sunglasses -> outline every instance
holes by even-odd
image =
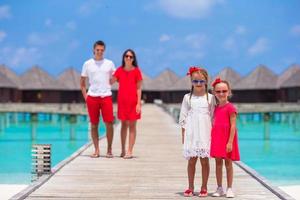
[[[219,91],[215,91],[215,93],[219,94],[223,93],[224,94],[228,92],[228,90],[217,90]]]
[[[192,80],[192,82],[191,80],[192,84],[205,84],[207,82],[204,80]]]
[[[133,56],[129,55],[125,55],[125,58],[133,59]]]

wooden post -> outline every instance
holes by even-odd
[[[0,113],[0,132],[4,131],[5,126],[4,121],[3,113]]]
[[[63,132],[64,128],[64,123],[65,115],[64,114],[60,114],[59,117],[60,128],[60,132]]]
[[[31,127],[31,140],[36,140],[36,130],[38,119],[37,113],[31,113],[30,115],[30,119],[31,123],[30,121]]]
[[[51,123],[53,124],[57,124],[59,116],[58,115],[58,114],[51,113]]]
[[[10,125],[10,113],[4,113],[5,129],[6,127],[7,129]]]
[[[300,127],[299,122],[300,124],[300,120],[299,117],[300,119],[299,113],[294,112],[292,115],[292,126],[294,130],[294,131],[298,131],[299,129],[299,125]]]
[[[264,140],[269,140],[270,138],[269,122],[270,120],[270,113],[264,113]]]
[[[69,118],[70,126],[70,138],[71,140],[75,140],[75,134],[76,136],[75,131],[75,125],[77,121],[77,116],[73,114],[71,115],[70,116],[70,120]]]
[[[12,114],[12,123],[14,124],[18,124],[18,113],[14,112]]]
[[[242,123],[240,124],[245,125],[247,122],[247,115],[245,114],[241,114],[239,115]]]

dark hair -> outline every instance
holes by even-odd
[[[131,52],[133,56],[133,61],[132,65],[135,67],[138,67],[138,63],[135,52],[131,49],[127,49],[127,51],[126,49],[122,56],[122,67],[126,66],[125,65],[125,63],[124,59],[127,53],[127,52]]]
[[[105,43],[103,41],[99,40],[95,42],[93,46],[94,50],[97,45],[104,46],[105,49]]]

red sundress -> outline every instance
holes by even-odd
[[[136,120],[141,118],[141,113],[136,113],[137,97],[137,83],[142,80],[142,77],[141,72],[138,67],[136,67],[129,71],[124,70],[124,69],[121,65],[116,71],[113,76],[115,76],[117,80],[119,83],[118,95],[117,99],[118,109],[118,119],[123,120],[121,121],[128,120]]]
[[[226,147],[230,134],[230,115],[233,113],[237,113],[237,111],[233,104],[229,103],[228,103],[222,106],[217,106],[214,111],[214,118],[211,135],[211,149],[210,151],[211,157],[224,158],[230,159],[234,161],[236,161],[240,160],[240,157],[238,145],[238,140],[237,129],[233,140],[232,151],[232,152],[227,153],[226,151]]]

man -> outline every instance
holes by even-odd
[[[111,76],[115,70],[115,66],[112,61],[104,58],[105,44],[103,41],[98,41],[94,43],[93,54],[94,52],[94,57],[86,61],[83,66],[80,81],[82,94],[86,102],[91,124],[91,133],[95,151],[91,156],[92,158],[96,158],[100,156],[99,143],[99,138],[98,129],[100,113],[106,126],[107,148],[107,152],[106,157],[111,158],[113,157],[112,151],[113,129],[113,119],[114,121],[113,112],[112,97],[111,86],[109,82]],[[88,92],[86,92],[86,78],[88,78],[90,86]]]

